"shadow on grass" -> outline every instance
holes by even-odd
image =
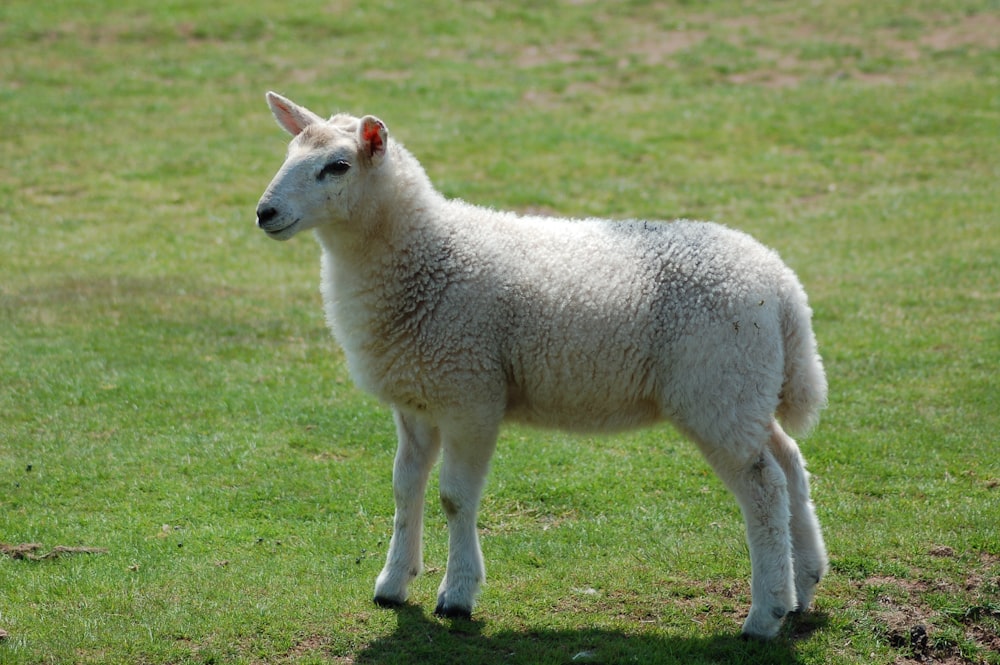
[[[667,635],[634,635],[619,631],[602,629],[548,630],[505,632],[487,636],[482,634],[482,624],[473,620],[442,620],[429,616],[418,606],[407,605],[395,609],[398,619],[396,630],[391,634],[376,640],[355,656],[355,664],[386,665],[400,663],[483,665],[526,663],[533,665],[611,664],[626,663],[696,665],[702,663],[732,663],[790,665],[800,662],[795,653],[793,640],[803,638],[825,623],[824,617],[812,615],[795,622],[791,628],[791,637],[782,637],[770,643],[743,640],[734,634],[699,637],[674,637]]]

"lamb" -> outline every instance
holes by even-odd
[[[752,603],[742,629],[746,637],[773,638],[787,613],[807,610],[827,566],[826,550],[809,493],[809,476],[796,443],[784,430],[804,435],[816,422],[828,389],[811,324],[811,311],[799,280],[774,252],[743,233],[713,223],[580,220],[515,215],[445,198],[435,190],[420,164],[374,116],[335,115],[327,120],[271,91],[266,99],[278,124],[293,136],[285,161],[257,204],[257,225],[270,237],[281,241],[312,228],[322,248],[322,291],[328,324],[344,351],[353,381],[392,407],[398,438],[392,481],[396,515],[385,566],[376,579],[374,601],[382,607],[404,604],[409,583],[422,572],[422,510],[429,473],[440,453],[440,500],[448,521],[449,554],[434,613],[446,617],[469,617],[486,574],[475,524],[481,495],[503,420],[576,431],[613,432],[668,421],[693,441],[742,507],[750,552]]]

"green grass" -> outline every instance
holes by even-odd
[[[1000,378],[1000,6],[993,0],[953,2],[693,3],[340,3],[261,0],[210,7],[184,0],[133,1],[114,11],[71,0],[43,3],[8,0],[0,15],[0,543],[100,547],[108,552],[34,560],[0,557],[0,663],[899,663],[931,658],[950,663],[1000,663]],[[285,141],[262,100],[272,88],[320,112],[375,113],[417,155],[443,193],[498,207],[582,216],[714,219],[747,230],[780,251],[808,288],[831,385],[830,408],[804,447],[833,563],[812,614],[791,623],[771,645],[746,644],[735,637],[749,604],[749,567],[738,508],[691,446],[668,428],[597,440],[510,427],[503,434],[480,519],[489,578],[474,621],[441,621],[430,614],[447,551],[443,517],[429,491],[425,575],[414,584],[411,604],[398,612],[379,610],[369,600],[391,530],[392,423],[384,407],[355,389],[325,328],[318,296],[318,248],[307,238],[277,246],[253,228],[255,203],[282,159]],[[915,625],[927,625],[927,646],[908,639]]]

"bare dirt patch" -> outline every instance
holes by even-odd
[[[1000,15],[986,13],[959,17],[951,16],[914,15],[912,24],[900,19],[901,27],[882,28],[865,37],[858,37],[854,32],[822,25],[796,13],[766,17],[752,16],[718,20],[710,16],[692,16],[686,29],[660,29],[654,25],[639,26],[635,37],[625,48],[625,54],[651,65],[681,67],[676,57],[710,39],[755,54],[751,64],[710,60],[710,64],[723,71],[736,64],[738,70],[724,75],[727,82],[777,88],[795,87],[807,79],[853,79],[872,84],[904,83],[920,63],[941,53],[964,51],[973,52],[1000,48]]]
[[[321,658],[323,662],[335,665],[354,665],[355,661],[354,657],[349,655],[341,656],[335,656],[330,653],[330,638],[318,635],[312,635],[304,638],[294,645],[278,661],[296,663],[309,657],[316,657]]]
[[[305,636],[299,640],[284,654],[285,658],[293,662],[297,661],[308,655],[314,654],[325,651],[330,642],[328,637],[321,635],[314,634]],[[334,662],[342,663],[346,665],[354,660],[346,660],[342,661],[334,660]]]
[[[874,634],[899,652],[895,662],[901,665],[913,663],[942,663],[946,665],[977,665],[988,662],[985,653],[1000,654],[1000,567],[996,555],[981,553],[970,559],[964,582],[949,580],[928,580],[916,575],[906,578],[887,575],[871,576],[857,583],[860,592],[870,596],[868,611]],[[935,545],[927,554],[937,558],[958,556],[952,547]]]
[[[994,49],[1000,48],[1000,14],[990,13],[983,13],[963,17],[954,23],[942,25],[933,28],[918,40],[921,44],[937,51],[953,50],[959,48],[971,48]]]
[[[38,554],[45,547],[38,543],[32,543],[10,544],[0,543],[0,555],[6,556],[12,559],[18,559],[34,561],[38,561],[57,558],[62,555],[69,554],[100,554],[108,552],[106,548],[78,546],[56,546],[44,553]]]

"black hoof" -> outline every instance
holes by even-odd
[[[453,619],[471,619],[471,610],[469,609],[458,607],[449,607],[438,604],[434,611],[434,614],[439,617]]]
[[[374,604],[382,608],[397,608],[402,607],[405,603],[395,600],[377,596],[373,598]]]

